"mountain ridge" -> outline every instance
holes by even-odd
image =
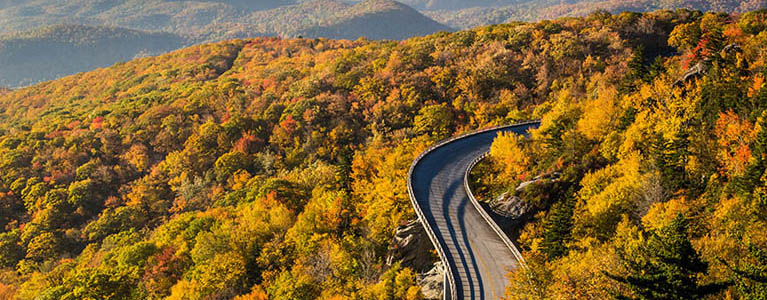
[[[183,46],[236,38],[246,38],[262,36],[304,37],[309,38],[322,37],[353,40],[362,37],[373,39],[403,39],[452,29],[428,18],[406,5],[391,0],[369,0],[354,4],[333,0],[317,0],[261,9],[243,8],[245,1],[206,1],[199,4],[170,3],[166,6],[158,5],[166,2],[160,0],[150,1],[142,0],[151,5],[119,11],[126,4],[117,2],[105,2],[100,6],[90,2],[73,1],[69,7],[64,4],[45,6],[37,11],[30,11],[25,14],[34,20],[41,16],[70,11],[71,15],[57,19],[66,24],[50,25],[19,32],[0,32],[0,73],[0,86],[17,87],[57,78],[62,76],[106,66],[135,57],[158,54],[177,49]],[[110,45],[118,40],[107,36],[111,33],[123,39],[130,37],[133,45],[126,44],[121,47]],[[149,9],[158,9],[158,14],[146,15]],[[229,7],[228,3],[240,3],[241,8]],[[8,19],[0,19],[0,24],[13,23]],[[10,9],[0,10],[0,16],[8,13]],[[139,0],[132,0],[125,3],[144,3]],[[41,4],[46,0],[28,1]],[[55,23],[55,18],[46,22]]]
[[[188,45],[189,41],[183,37],[168,33],[153,33],[115,27],[62,24],[44,27],[39,29],[0,36],[0,86],[22,86],[111,65],[119,61],[124,61],[143,56],[156,55]]]
[[[740,13],[767,8],[767,1],[759,0],[748,0],[744,1],[732,0],[705,0],[701,1],[685,0],[671,1],[649,0],[630,0],[626,1],[604,0],[562,1],[550,0],[525,0],[521,1],[498,1],[499,5],[478,6],[453,9],[428,9],[421,12],[435,20],[453,28],[466,29],[481,26],[519,21],[533,21],[563,17],[573,17],[584,16],[596,10],[603,10],[615,14],[625,11],[644,12],[667,9],[668,10],[683,9]]]
[[[322,25],[300,31],[301,36],[333,36],[345,39],[353,39],[360,36],[364,36],[371,39],[402,39],[429,34],[441,31],[452,31],[453,29],[423,16],[420,12],[404,4],[390,0],[365,0],[343,11],[338,15],[332,18],[327,25]],[[396,30],[392,32],[391,28],[403,27],[413,29],[409,31],[402,31]],[[370,28],[370,24],[374,24],[374,28]]]
[[[341,24],[347,21],[354,24],[361,24],[367,14],[388,12],[387,16],[395,16],[397,12],[406,14],[408,18],[421,20],[412,24],[429,25],[428,29],[401,27],[391,29],[388,35],[376,34],[382,38],[391,39],[401,36],[407,37],[437,29],[444,30],[448,28],[429,21],[426,16],[404,4],[392,1],[365,0],[352,4],[340,1],[318,0],[297,2],[293,1],[285,1],[272,5],[255,5],[262,2],[253,2],[241,0],[233,1],[177,1],[155,0],[130,0],[123,2],[103,2],[101,6],[85,0],[78,0],[65,3],[49,0],[30,0],[0,7],[0,31],[20,31],[36,28],[40,25],[53,25],[63,23],[114,26],[147,31],[161,31],[194,37],[201,42],[211,42],[228,38],[280,35],[292,36],[301,31],[312,32],[312,27],[320,27]],[[365,35],[365,28],[353,28],[360,33],[359,37]],[[336,38],[339,36],[321,36],[328,38]],[[404,36],[398,32],[405,32]]]
[[[414,158],[439,141],[474,130],[539,118],[542,124],[526,138],[509,134],[495,137],[489,157],[474,168],[468,183],[480,201],[515,199],[531,217],[511,225],[522,230],[514,238],[529,267],[509,274],[506,299],[608,299],[619,293],[628,298],[654,293],[646,298],[685,298],[754,299],[764,294],[767,240],[767,82],[767,11],[735,15],[681,11],[612,14],[599,12],[583,17],[488,26],[460,32],[435,34],[401,41],[257,38],[196,45],[155,57],[145,57],[23,88],[0,96],[0,299],[317,299],[402,300],[423,299],[419,273],[433,265],[433,252],[426,250],[418,271],[405,257],[398,228],[416,218],[407,192],[407,177]],[[677,84],[690,65],[707,64],[706,72]],[[657,283],[650,292],[634,280]],[[706,289],[708,283],[722,283],[722,288]]]

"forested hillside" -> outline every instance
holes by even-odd
[[[582,16],[599,9],[611,12],[685,8],[706,11],[744,12],[767,7],[767,2],[760,0],[738,1],[734,0],[678,1],[638,0],[628,1],[490,0],[486,1],[420,0],[408,0],[401,3],[389,0],[344,1],[338,0],[272,1],[218,0],[194,1],[146,0],[108,1],[75,0],[71,1],[37,0],[16,0],[0,2],[0,33],[16,37],[3,37],[0,56],[13,63],[0,68],[0,86],[23,86],[105,66],[139,56],[156,54],[179,48],[183,45],[214,42],[227,39],[267,36],[348,39],[354,40],[361,37],[372,39],[400,39],[491,24],[530,21],[568,16]],[[58,40],[58,35],[68,37],[67,41]]]
[[[557,81],[559,88],[548,95],[548,101],[538,107],[541,124],[528,140],[512,135],[498,137],[492,146],[491,158],[474,178],[485,199],[521,197],[530,220],[521,231],[519,241],[530,268],[513,273],[506,299],[601,299],[616,296],[644,299],[763,299],[767,294],[767,203],[765,195],[767,184],[767,55],[767,12],[761,11],[737,16],[709,13],[676,23],[667,40],[676,52],[673,56],[653,57],[649,44],[636,45],[624,76],[591,76]],[[607,26],[625,21],[627,15],[596,14],[586,18]],[[563,68],[602,68],[610,65],[585,63],[581,65],[559,64]],[[657,23],[657,18],[637,18],[638,24]]]
[[[18,1],[17,5],[9,4],[0,8],[0,29],[6,34],[0,34],[0,86],[24,86],[102,67],[141,56],[157,55],[189,45],[226,39],[265,36],[302,37],[323,37],[354,40],[363,37],[374,39],[402,39],[451,29],[425,17],[418,12],[397,2],[385,0],[369,0],[353,5],[334,0],[316,0],[298,4],[269,2],[272,6],[256,1],[212,1],[204,2],[176,1],[107,1],[96,6],[92,1]],[[7,31],[49,23],[56,24],[61,22],[71,22],[71,24],[53,25],[16,33]],[[72,24],[105,24],[106,26],[71,25]]]
[[[405,39],[411,37],[425,35],[440,31],[452,31],[452,29],[423,16],[417,11],[403,4],[393,1],[386,1],[377,0],[362,2],[340,12],[327,21],[322,22],[317,26],[301,29],[294,33],[287,36],[332,37],[344,39],[355,39],[362,36],[372,39]]]
[[[109,66],[120,61],[128,61],[141,56],[156,55],[177,49],[190,42],[184,38],[173,34],[151,33],[119,28],[72,25],[57,25],[20,33],[0,35],[0,86],[23,86],[80,72],[90,71],[96,68]]]
[[[116,1],[94,1],[82,0],[70,1],[38,0],[11,1],[0,7],[0,32],[13,32],[33,29],[46,24],[52,25],[65,23],[116,26],[140,30],[169,32],[194,37],[197,41],[210,42],[231,38],[244,37],[273,36],[294,37],[301,35],[308,37],[345,38],[356,39],[363,36],[390,39],[398,39],[433,33],[450,29],[431,20],[403,4],[388,0],[367,0],[352,4],[336,0],[287,1],[246,1],[242,0],[228,1],[220,0],[196,1],[142,0]],[[404,24],[402,19],[410,19]]]
[[[505,23],[517,21],[533,21],[563,17],[584,16],[598,10],[603,10],[613,13],[619,13],[624,11],[643,12],[653,11],[661,9],[678,9],[682,8],[694,10],[736,13],[743,13],[759,9],[767,9],[767,2],[760,0],[676,0],[672,1],[664,0],[571,0],[567,1],[555,0],[506,0],[502,1],[429,1],[429,5],[423,12],[428,16],[442,23],[455,28],[464,29],[484,25]],[[409,1],[402,1],[409,4]]]
[[[384,263],[396,228],[415,217],[406,191],[407,168],[420,152],[438,140],[473,129],[543,117],[543,124],[529,142],[512,137],[499,137],[494,148],[522,150],[492,154],[496,162],[483,168],[497,171],[479,179],[486,196],[515,187],[516,182],[555,171],[563,174],[552,186],[526,191],[525,199],[538,209],[519,240],[531,266],[530,273],[515,273],[515,287],[508,297],[539,298],[537,293],[564,298],[593,298],[603,292],[642,293],[631,285],[640,265],[663,275],[678,267],[650,254],[666,255],[680,248],[691,267],[669,281],[651,281],[664,288],[708,287],[718,298],[755,296],[764,290],[764,209],[762,201],[761,117],[767,91],[764,82],[767,38],[765,12],[734,16],[680,10],[649,13],[593,14],[586,17],[501,25],[395,41],[257,38],[200,45],[156,57],[142,58],[0,95],[0,297],[21,299],[421,299],[415,270],[398,262]],[[706,69],[675,84],[675,80],[700,62]],[[644,202],[644,189],[662,196]],[[635,203],[648,204],[634,214]]]
[[[336,0],[314,0],[295,5],[281,7],[276,9],[254,12],[243,19],[241,24],[234,24],[228,23],[210,31],[216,32],[213,36],[236,37],[271,36],[294,37],[321,37],[352,40],[362,37],[373,39],[402,39],[430,34],[440,31],[451,31],[453,30],[422,15],[417,11],[407,6],[397,2],[388,0],[367,0],[353,5]]]

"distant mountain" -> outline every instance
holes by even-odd
[[[362,36],[373,39],[404,39],[416,36],[421,36],[440,31],[452,31],[452,29],[426,17],[414,9],[398,2],[387,0],[368,0],[352,6],[346,5],[338,1],[328,0],[317,2],[324,6],[344,6],[338,12],[311,25],[303,28],[298,28],[293,31],[283,32],[288,36],[321,37],[331,37],[343,39],[355,39]]]
[[[717,11],[733,13],[742,13],[754,10],[767,8],[767,1],[763,0],[518,0],[496,1],[471,1],[472,5],[463,8],[447,5],[453,0],[432,0],[422,12],[429,17],[454,28],[465,29],[483,25],[506,23],[514,21],[532,21],[570,16],[582,16],[597,10],[604,10],[614,13],[626,11],[645,12],[663,9],[678,9],[682,8],[705,11]],[[417,3],[410,3],[416,7],[422,7]],[[421,0],[410,0],[416,2]]]
[[[479,7],[498,7],[521,3],[530,1],[528,0],[471,0],[469,1],[465,0],[402,0],[401,2],[414,8],[421,10],[455,10]],[[563,2],[562,0],[557,2]]]
[[[230,23],[212,24],[208,31],[210,35],[201,39],[206,40],[251,37],[255,35],[260,36],[303,37],[311,38],[320,37],[339,39],[356,39],[360,37],[366,37],[372,39],[403,39],[415,36],[425,35],[440,31],[452,31],[453,29],[430,19],[417,11],[401,3],[389,0],[368,0],[355,4],[351,4],[335,0],[315,0],[274,9],[254,12],[243,18],[239,19],[239,23]]]
[[[105,0],[74,0],[68,1],[48,0],[4,1],[0,6],[0,32],[11,32],[30,29],[38,26],[64,23],[115,26],[140,30],[169,32],[192,36],[199,42],[207,42],[235,37],[274,36],[296,36],[356,39],[362,36],[379,39],[399,39],[451,29],[430,19],[404,4],[387,0],[367,0],[355,4],[332,0],[295,1],[289,0],[266,1],[230,0],[186,1],[154,0],[129,0],[125,1]]]
[[[166,33],[152,33],[113,27],[74,25],[57,25],[20,33],[0,35],[0,86],[22,86],[111,65],[119,61],[127,61],[137,57],[155,55],[179,48],[189,43],[186,39],[178,35]]]
[[[22,86],[100,67],[131,59],[137,56],[154,55],[177,49],[185,45],[227,39],[259,36],[308,37],[323,37],[341,39],[356,39],[363,36],[373,39],[403,39],[452,29],[428,18],[406,5],[391,0],[368,0],[355,4],[332,0],[319,0],[296,3],[288,1],[258,1],[236,0],[206,1],[172,1],[156,0],[100,1],[84,0],[62,1],[40,0],[28,1],[18,0],[0,2],[0,28],[26,28],[36,23],[72,22],[98,25],[51,25],[18,33],[7,32],[0,35],[0,86]]]

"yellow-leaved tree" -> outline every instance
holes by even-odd
[[[512,180],[516,180],[524,178],[528,169],[528,165],[530,160],[523,148],[524,138],[521,136],[514,133],[500,133],[491,146],[490,153],[490,157],[500,166],[502,171],[501,176]]]

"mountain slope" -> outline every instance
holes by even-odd
[[[594,14],[587,17],[501,25],[398,41],[256,38],[199,45],[155,57],[147,57],[13,91],[0,97],[0,299],[420,299],[416,270],[408,267],[406,261],[385,263],[398,227],[415,218],[407,193],[407,176],[412,160],[436,141],[471,130],[541,118],[541,127],[524,140],[512,134],[498,137],[491,148],[492,166],[479,166],[485,182],[476,195],[508,191],[530,205],[531,220],[518,238],[531,272],[516,273],[506,299],[604,299],[633,290],[611,277],[648,276],[670,280],[652,281],[667,292],[711,282],[731,285],[712,298],[754,299],[763,294],[766,265],[762,249],[767,249],[767,153],[766,12],[739,15],[664,11],[644,14]],[[657,230],[677,214],[689,217],[691,232]],[[692,271],[674,258],[681,244],[686,257],[700,258]],[[693,65],[707,68],[681,83],[674,83]],[[656,271],[645,275],[631,269],[646,262]],[[649,239],[657,250],[637,248]],[[659,244],[654,233],[674,239]],[[622,262],[629,254],[644,262]],[[651,51],[655,48],[673,47],[672,51]]]
[[[73,25],[57,25],[20,33],[0,36],[0,86],[21,86],[110,65],[120,61],[126,61],[140,56],[155,55],[179,48],[187,43],[186,39],[173,34],[161,33],[151,33],[120,28]]]
[[[90,24],[118,25],[145,30],[163,30],[175,33],[153,33],[99,26],[58,25],[16,34],[0,35],[0,86],[21,86],[113,64],[140,55],[160,54],[193,43],[259,36],[305,37],[309,38],[322,37],[341,39],[356,39],[360,37],[375,39],[400,39],[451,30],[403,4],[386,0],[369,0],[353,5],[334,0],[319,0],[289,5],[277,4],[268,6],[248,1],[208,1],[204,2],[148,0],[114,1],[66,1],[19,1],[17,5],[5,4],[6,9],[0,9],[0,24],[7,28],[23,28],[35,22],[52,23],[69,21]]]
[[[597,10],[605,10],[612,13],[618,13],[624,11],[646,12],[662,9],[672,10],[682,8],[705,11],[715,11],[735,13],[742,13],[754,10],[767,8],[767,1],[759,0],[675,0],[671,1],[655,0],[629,0],[625,1],[609,0],[571,0],[567,1],[551,0],[525,0],[515,1],[498,1],[488,5],[475,5],[464,8],[444,8],[428,9],[422,12],[431,18],[451,27],[465,29],[484,25],[506,23],[516,21],[531,21],[569,16],[583,16]]]
[[[323,24],[300,30],[297,33],[303,36],[330,36],[345,39],[353,39],[362,36],[372,39],[403,39],[415,36],[421,36],[440,31],[452,31],[452,29],[426,17],[412,8],[397,2],[388,0],[368,0],[352,6],[333,17]]]
[[[354,5],[335,0],[320,0],[296,2],[290,1],[248,1],[244,0],[208,1],[131,0],[125,1],[104,1],[76,0],[66,2],[51,0],[33,0],[8,3],[0,7],[0,33],[31,29],[41,25],[67,23],[117,26],[141,30],[170,32],[193,36],[202,42],[237,37],[247,37],[277,35],[289,36],[304,35],[308,37],[349,38],[355,39],[362,36],[391,39],[420,35],[450,29],[431,20],[405,5],[392,1],[367,0]],[[365,23],[368,17],[370,22],[382,22],[387,25],[403,24],[408,26],[379,26]],[[402,20],[411,20],[405,24]]]
[[[402,0],[400,2],[420,10],[457,10],[478,7],[498,7],[521,3],[530,0],[475,0],[471,1],[453,0]]]

